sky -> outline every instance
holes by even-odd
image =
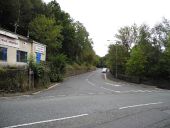
[[[124,26],[129,25],[129,26],[135,23],[138,25],[140,25],[144,23],[150,26],[154,26],[157,23],[161,22],[163,17],[170,19],[170,10],[169,6],[170,4],[170,0],[56,0],[60,5],[62,10],[69,13],[72,18],[76,21],[80,21],[86,28],[90,35],[90,38],[92,38],[94,43],[93,45],[93,49],[94,49],[97,55],[102,56],[106,55],[108,51],[108,47],[110,43],[114,43],[115,39],[115,35],[117,32],[119,28]],[[52,0],[45,0],[43,1],[47,3],[51,1]]]

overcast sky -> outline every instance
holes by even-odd
[[[138,25],[145,23],[151,26],[161,21],[163,17],[170,19],[170,0],[56,0],[60,5],[62,10],[68,12],[75,21],[79,21],[84,24],[84,25],[89,33],[91,38],[92,38],[94,43],[93,47],[97,55],[103,56],[107,54],[109,42],[106,40],[115,40],[114,36],[119,28],[124,26],[127,25],[131,25],[135,23]],[[52,0],[44,0],[46,3]]]

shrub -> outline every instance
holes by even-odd
[[[25,69],[0,69],[0,90],[7,91],[7,92],[11,91],[13,92],[26,91],[24,90],[28,89],[28,71]]]
[[[34,73],[33,78],[34,76],[34,85],[35,87],[46,86],[50,83],[50,79],[49,74],[50,71],[48,65],[46,65],[46,64],[42,62],[39,64],[36,63],[33,55],[31,55],[29,59],[29,67]]]
[[[51,82],[55,82],[62,81],[63,79],[64,73],[65,75],[66,65],[66,59],[67,59],[65,55],[61,54],[59,54],[59,55],[51,57],[50,60],[50,65],[49,63],[50,67],[50,71],[51,69],[50,74],[50,78]]]

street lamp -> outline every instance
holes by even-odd
[[[115,76],[117,79],[117,73],[118,75],[117,70],[118,70],[117,65],[117,40],[116,43],[116,58],[115,71]],[[113,40],[106,40],[110,42],[111,41]]]

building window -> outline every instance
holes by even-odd
[[[27,62],[27,52],[22,51],[18,50],[17,51],[17,62]]]
[[[7,61],[7,48],[0,47],[0,60],[3,61]]]

